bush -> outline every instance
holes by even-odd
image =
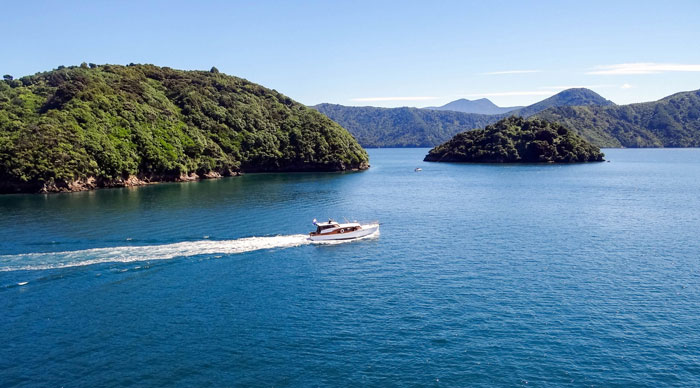
[[[112,65],[71,67],[10,81],[12,88],[0,85],[0,175],[6,186],[23,182],[41,184],[54,180],[69,180],[93,176],[104,181],[136,174],[176,178],[181,174],[219,172],[223,174],[239,171],[285,171],[340,170],[365,166],[368,160],[367,154],[347,131],[321,114],[278,93],[238,78],[207,71],[182,71],[148,65]]]

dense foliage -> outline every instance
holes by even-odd
[[[425,158],[426,161],[449,162],[504,163],[545,163],[549,162],[562,163],[602,161],[604,156],[598,147],[594,146],[581,138],[573,132],[558,124],[536,119],[527,119],[513,116],[499,121],[482,129],[473,130],[457,134],[453,139],[432,149]]]
[[[527,117],[534,115],[540,112],[553,107],[580,106],[611,106],[615,104],[591,90],[584,88],[571,88],[558,93],[553,96],[528,106],[508,113],[508,115]]]
[[[403,108],[354,107],[331,104],[321,104],[313,107],[348,129],[363,147],[430,147],[448,140],[457,133],[464,130],[481,127],[495,121],[494,116],[448,111],[443,111],[403,107]]]
[[[314,107],[350,131],[363,147],[433,147],[446,141],[456,134],[469,129],[482,128],[510,115],[527,117],[553,106],[588,105],[594,104],[605,105],[613,104],[589,89],[568,89],[535,104],[503,114],[489,115],[428,109],[404,108],[353,107],[328,104],[321,104]]]
[[[574,129],[584,138],[601,147],[700,147],[700,91],[695,91],[678,93],[655,102],[642,103],[619,106],[606,106],[564,107],[549,109],[539,113],[537,117],[557,122]]]
[[[508,115],[528,117],[532,116],[561,124],[577,133],[586,140],[600,147],[700,147],[700,91],[678,93],[654,102],[618,106],[587,89],[569,89],[530,106],[509,112]],[[506,115],[486,115],[412,108],[395,108],[351,107],[336,105],[322,104],[314,107],[347,128],[364,147],[417,147],[434,146],[446,141],[458,132],[483,127],[503,119]]]
[[[158,180],[192,173],[205,174],[213,172],[224,175],[242,171],[299,171],[316,170],[331,171],[367,167],[368,156],[348,132],[324,116],[277,92],[239,78],[221,74],[215,67],[208,71],[183,71],[149,65],[131,65],[127,66],[83,64],[79,67],[68,67],[17,79],[7,76],[0,83],[0,191],[34,191],[53,183],[93,177],[104,183],[134,175],[146,176]]]

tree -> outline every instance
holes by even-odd
[[[3,77],[4,80],[8,82],[13,80],[13,76],[8,74],[5,74]]]
[[[219,72],[219,71],[216,67],[212,67],[210,70],[211,73],[218,74]]]

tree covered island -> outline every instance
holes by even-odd
[[[537,119],[525,119],[521,117],[509,117],[487,126],[483,129],[479,129],[462,132],[456,135],[449,141],[430,150],[424,160],[438,162],[504,163],[570,163],[603,161],[604,154],[595,146],[586,141],[572,131],[559,124]]]

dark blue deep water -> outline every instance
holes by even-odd
[[[610,163],[571,165],[468,165],[423,163],[427,149],[370,149],[372,168],[366,172],[342,174],[264,174],[210,181],[55,195],[0,195],[0,386],[342,386],[370,385],[379,386],[700,386],[700,149],[605,150]],[[382,221],[379,237],[335,245],[310,245],[301,234],[311,231],[311,219],[327,217]]]

